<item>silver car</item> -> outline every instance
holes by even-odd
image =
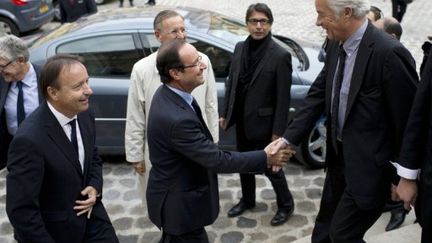
[[[96,116],[97,144],[102,154],[124,154],[124,136],[127,98],[130,74],[134,63],[140,59],[156,51],[160,45],[153,33],[153,18],[162,9],[154,8],[132,8],[101,11],[94,15],[82,18],[73,23],[65,24],[54,31],[38,39],[31,48],[31,61],[37,64],[43,64],[47,58],[58,53],[67,53],[79,55],[83,57],[90,76],[90,84],[95,94],[91,98],[91,106],[94,110]],[[210,11],[183,7],[174,9],[184,16],[186,25],[188,29],[188,41],[211,59],[217,83],[219,107],[220,111],[225,93],[225,81],[229,72],[231,55],[237,42],[245,39],[249,34],[244,24],[238,21]],[[292,54],[293,67],[291,95],[292,99],[289,109],[291,117],[302,102],[311,84],[321,69],[323,64],[317,60],[318,50],[309,47],[286,37],[275,35],[275,40]],[[300,160],[311,167],[322,167],[325,154],[325,128],[322,121],[317,123],[316,128],[299,148],[297,155]],[[224,149],[235,149],[235,129],[232,128],[227,132],[221,130],[219,145]]]
[[[25,32],[26,32],[40,28],[44,24],[49,22],[53,19],[54,13],[52,5],[52,0],[0,0],[0,33],[7,34],[13,34],[18,36]]]

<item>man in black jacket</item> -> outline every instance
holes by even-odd
[[[0,37],[0,170],[6,166],[8,148],[11,140],[15,134],[19,124],[38,107],[43,98],[39,91],[39,85],[38,81],[40,72],[40,67],[29,62],[29,52],[25,43],[20,39],[12,35]]]
[[[290,99],[291,77],[292,72],[291,57],[288,51],[279,46],[272,38],[271,29],[273,18],[270,8],[266,4],[258,3],[249,6],[246,13],[246,22],[250,35],[246,40],[238,43],[233,54],[229,77],[226,84],[225,101],[220,120],[220,125],[225,130],[236,124],[237,145],[238,151],[246,151],[262,149],[269,143],[282,135],[287,123]],[[288,187],[284,172],[282,170],[274,171],[267,169],[264,174],[269,178],[276,194],[278,210],[271,221],[271,225],[280,225],[287,221],[294,209],[294,201]],[[228,217],[234,217],[255,206],[255,175],[250,173],[244,173],[240,175],[242,191],[242,198],[238,203],[228,211]]]
[[[97,12],[97,8],[95,0],[59,0],[60,8],[61,19],[61,23],[72,22],[73,22],[82,16],[92,14]]]

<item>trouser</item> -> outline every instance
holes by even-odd
[[[162,237],[159,243],[207,243],[209,242],[207,234],[204,228],[200,228],[200,229],[194,231],[179,235],[175,235],[169,234],[163,231]]]
[[[405,1],[401,0],[392,0],[392,16],[400,22],[401,22],[405,13],[407,8],[407,4]]]
[[[284,172],[282,169],[275,173],[271,169],[266,169],[265,174],[268,178],[272,185],[276,195],[277,203],[279,209],[290,209],[294,204],[292,195],[288,187]],[[240,176],[242,192],[242,202],[250,206],[254,206],[256,197],[256,189],[255,174],[251,173],[241,173]],[[271,142],[270,140],[258,141],[251,141],[247,139],[244,130],[241,126],[237,126],[237,145],[238,151],[242,152],[255,150],[259,150],[263,149]]]
[[[376,221],[381,215],[384,203],[381,208],[379,205],[376,209],[366,210],[359,208],[350,192],[347,190],[344,172],[344,166],[342,148],[338,141],[338,155],[332,166],[327,168],[327,170],[320,207],[312,234],[312,243],[361,243],[366,232]]]

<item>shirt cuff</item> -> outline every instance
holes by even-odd
[[[283,137],[280,138],[288,145],[292,145],[291,144],[288,140]]]
[[[420,170],[421,169],[409,169],[402,166],[396,162],[394,162],[390,161],[397,170],[397,174],[401,177],[405,178],[406,179],[412,180],[416,180],[418,177]]]

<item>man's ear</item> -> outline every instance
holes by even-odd
[[[155,30],[154,33],[155,36],[158,41],[161,42],[161,31],[159,30]]]
[[[345,7],[347,8],[344,8],[343,17],[346,21],[347,20],[351,17],[353,16],[353,9],[349,7]]]
[[[57,101],[58,99],[58,90],[56,88],[49,86],[47,88],[47,94],[50,99],[54,101]]]
[[[17,62],[22,63],[26,63],[26,58],[25,60],[24,56],[18,56],[16,60]]]
[[[173,68],[169,70],[169,73],[171,77],[175,80],[180,80],[180,74],[179,76],[180,72],[180,70],[179,69],[175,69]]]

